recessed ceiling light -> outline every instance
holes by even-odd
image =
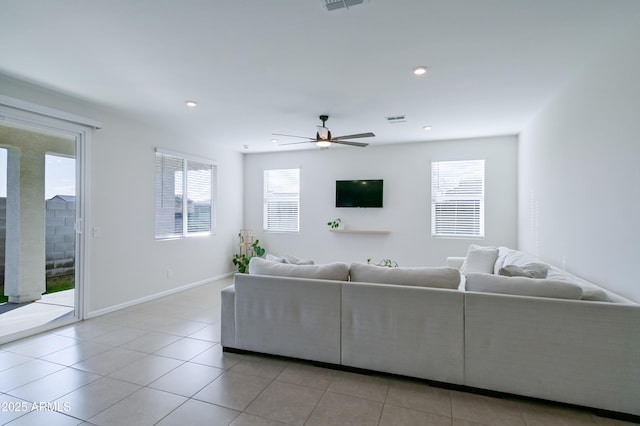
[[[188,107],[193,108],[197,106],[199,104],[195,101],[191,100],[188,100],[184,102]]]
[[[423,129],[426,131],[428,131],[432,130],[432,126],[428,125],[424,126],[423,125]]]
[[[278,139],[272,138],[271,141],[273,143],[278,143]]]
[[[428,67],[424,66],[417,66],[419,67],[414,68],[413,73],[416,75],[423,75],[427,73],[428,71]]]

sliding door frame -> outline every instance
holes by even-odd
[[[76,237],[75,260],[75,301],[74,318],[68,322],[73,322],[84,319],[88,308],[87,288],[90,246],[88,219],[90,215],[90,170],[89,165],[91,146],[91,136],[94,131],[103,127],[98,121],[2,95],[0,93],[0,126],[16,127],[25,130],[73,139],[75,143],[76,165]],[[25,336],[14,336],[18,338],[37,333],[60,326],[63,322],[56,322],[49,326],[44,325],[24,332]]]

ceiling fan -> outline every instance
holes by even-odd
[[[345,139],[365,138],[368,137],[373,137],[376,135],[371,132],[332,137],[331,133],[325,124],[329,117],[328,115],[320,115],[319,118],[322,122],[322,126],[317,126],[318,128],[315,138],[300,136],[274,133],[273,135],[280,136],[301,138],[308,140],[301,142],[296,142],[281,144],[282,145],[286,145],[306,143],[314,143],[321,148],[329,148],[333,143],[361,147],[365,147],[369,145],[368,143],[354,142]]]

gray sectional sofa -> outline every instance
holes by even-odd
[[[236,274],[233,285],[222,290],[222,346],[226,349],[246,350],[401,375],[476,388],[521,395],[640,416],[640,305],[598,287],[546,264],[546,278],[522,277],[541,266],[533,257],[508,248],[492,249],[471,247],[466,258],[449,258],[447,268],[384,268],[367,264],[287,265],[255,258],[251,261],[248,274]],[[501,270],[517,276],[500,275]]]

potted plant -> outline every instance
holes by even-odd
[[[341,229],[345,228],[344,227],[340,218],[338,218],[331,221],[327,222],[327,226],[332,230]]]
[[[247,269],[250,258],[249,258],[244,254],[234,254],[234,256],[232,260],[233,264],[236,266],[239,273],[245,273]]]
[[[266,250],[260,246],[257,244],[259,244],[259,240],[257,240],[251,244],[253,251],[257,257],[261,257],[265,254]]]
[[[377,266],[390,267],[397,267],[399,266],[397,262],[391,259],[387,258],[382,259],[381,261],[377,263],[373,263],[371,262],[371,258],[368,258],[367,261],[368,264],[373,264]]]
[[[261,257],[265,254],[266,250],[259,245],[259,240],[255,240],[255,241],[249,245],[245,238],[248,234],[241,231],[238,235],[240,240],[240,253],[235,253],[232,262],[237,268],[239,273],[246,273],[251,258],[256,256]],[[249,248],[247,251],[247,247]]]

